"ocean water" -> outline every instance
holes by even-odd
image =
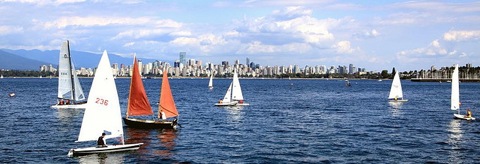
[[[480,131],[478,122],[472,121],[455,120],[450,109],[450,83],[436,83],[430,82],[420,83],[402,81],[404,94],[409,101],[402,104],[390,104],[386,101],[390,88],[391,80],[351,80],[352,87],[346,87],[343,80],[285,79],[241,79],[243,94],[250,106],[239,108],[220,108],[212,105],[224,96],[231,79],[214,79],[214,90],[208,90],[208,79],[171,79],[170,83],[180,116],[179,122],[182,127],[178,130],[142,130],[124,127],[126,143],[146,143],[137,151],[107,154],[98,154],[71,158],[67,157],[68,150],[77,147],[94,146],[95,142],[76,143],[83,115],[84,109],[51,109],[50,106],[56,102],[57,86],[57,79],[4,78],[0,82],[0,163],[153,163],[157,162],[172,163],[188,162],[195,163],[400,163],[422,163],[427,162],[450,163],[475,163],[480,161]],[[460,83],[462,109],[471,108],[474,115],[480,118],[480,83]],[[145,79],[144,83],[150,100],[156,111],[156,104],[159,100],[160,79]],[[130,80],[118,78],[116,82],[124,116]],[[87,95],[92,81],[89,77],[80,80]],[[8,97],[8,92],[14,92],[18,95],[12,98]]]

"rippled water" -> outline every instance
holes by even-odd
[[[212,105],[223,97],[231,80],[227,79],[214,79],[214,90],[207,89],[208,79],[174,79],[170,81],[176,104],[181,115],[179,122],[183,127],[178,131],[166,130],[141,130],[124,127],[126,143],[145,142],[140,150],[131,152],[93,155],[71,158],[67,157],[68,149],[94,145],[96,142],[76,143],[84,110],[58,110],[49,108],[56,100],[57,79],[0,79],[0,116],[2,120],[0,126],[0,163],[38,162],[45,163],[82,163],[103,162],[107,163],[132,162],[148,163],[152,162],[235,163],[297,163],[301,162],[314,163],[386,163],[409,162],[472,163],[480,161],[480,132],[477,122],[454,120],[450,109],[450,83],[415,83],[407,81],[402,82],[405,94],[409,101],[403,104],[390,104],[386,101],[391,81],[351,80],[352,87],[345,87],[343,80],[283,80],[241,79],[242,88],[246,101],[251,105],[241,108],[220,108]],[[468,107],[473,109],[474,116],[480,117],[480,83],[461,83],[461,98],[463,109]],[[151,102],[155,104],[159,98],[160,79],[145,79],[144,83]],[[116,79],[122,110],[125,111],[129,85],[129,79]],[[84,90],[88,94],[92,79],[81,79]],[[18,97],[8,98],[7,92],[16,92]]]

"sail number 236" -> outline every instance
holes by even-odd
[[[95,103],[106,106],[108,106],[108,100],[103,99],[99,98],[96,98],[96,99]]]

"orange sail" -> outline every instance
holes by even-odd
[[[166,117],[167,118],[174,117],[178,116],[178,111],[177,111],[173,97],[169,83],[167,74],[168,74],[166,70],[165,71],[164,69],[163,74],[162,82],[160,99],[159,110],[159,118],[161,118],[161,112],[164,112]]]
[[[153,113],[150,103],[146,94],[142,80],[140,74],[136,57],[134,57],[133,75],[132,75],[130,87],[130,91],[128,99],[128,107],[126,116],[135,116],[152,115]]]

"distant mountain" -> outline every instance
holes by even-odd
[[[50,63],[48,62],[44,62],[36,60],[23,57],[15,54],[0,50],[0,69],[19,70],[36,70],[36,71],[40,70],[40,66],[43,65],[47,65]]]
[[[3,51],[8,53],[13,54],[26,58],[40,61],[46,63],[51,64],[57,67],[58,64],[59,50],[50,50],[46,51],[34,50],[16,50],[2,49]],[[101,57],[101,53],[98,54],[94,53],[79,51],[71,51],[72,60],[74,64],[77,69],[80,67],[93,68],[97,67],[99,61]],[[111,64],[115,63],[128,65],[132,65],[133,58],[127,58],[123,57],[113,54],[109,53],[109,57]],[[153,59],[141,59],[143,63],[147,63],[156,61]],[[31,63],[27,65],[32,65],[37,67],[37,70],[42,64],[38,65],[38,64]]]

